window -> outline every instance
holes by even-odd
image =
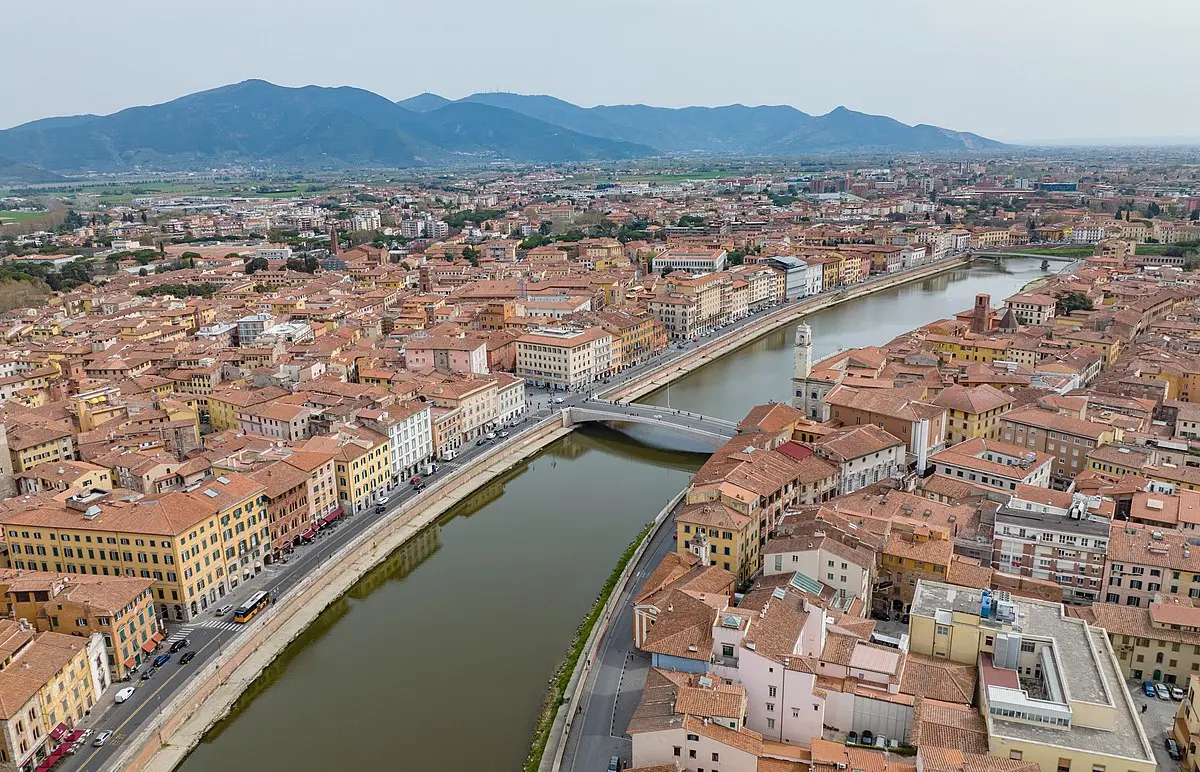
[[[949,636],[949,627],[941,625],[936,625],[936,636]]]
[[[1021,761],[1023,758],[1023,752],[1020,750],[1011,750],[1009,757],[1012,760]]]
[[[673,750],[673,754],[676,758],[681,756],[681,747],[679,746],[674,746]]]
[[[776,696],[777,692],[777,687],[773,685],[769,687],[768,692],[768,696],[772,698]]]
[[[714,751],[711,755],[711,759],[714,763],[719,761],[719,753],[715,752]]]
[[[774,712],[775,707],[774,703],[766,703],[766,708],[767,712]]]
[[[768,718],[767,721],[767,726],[769,729],[775,727],[775,719],[773,718]]]

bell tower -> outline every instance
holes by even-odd
[[[812,335],[810,326],[802,321],[797,325],[795,333],[794,351],[793,391],[794,395],[793,406],[804,410],[804,392],[805,384],[811,373],[812,363]]]

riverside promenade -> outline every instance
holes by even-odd
[[[320,570],[304,578],[265,615],[234,640],[150,719],[132,731],[128,742],[101,768],[128,770],[169,770],[175,767],[217,721],[227,714],[241,695],[277,656],[331,604],[337,601],[356,581],[481,486],[572,431],[557,411],[434,484],[426,494],[371,524],[331,556]],[[599,393],[605,399],[629,401],[657,389],[775,329],[821,309],[963,266],[970,258],[960,257],[881,277],[851,287],[784,305],[744,320],[711,339],[684,351],[671,350],[660,359],[622,373],[621,382]]]

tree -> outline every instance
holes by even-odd
[[[1122,212],[1123,210],[1119,207],[1116,211],[1114,217],[1115,220],[1121,220],[1122,218]]]
[[[249,260],[246,264],[244,271],[246,275],[252,275],[257,271],[266,269],[270,266],[266,258],[256,257]]]
[[[539,226],[539,234],[545,236],[550,234],[553,226],[553,221],[549,220],[542,220]]]
[[[1055,294],[1056,306],[1056,312],[1061,315],[1065,315],[1077,310],[1084,310],[1088,311],[1093,310],[1093,305],[1091,300],[1088,296],[1081,292],[1064,290]]]
[[[951,215],[948,211],[944,216],[944,223],[948,225],[952,223]]]
[[[462,257],[471,262],[471,265],[478,266],[478,260],[480,252],[476,247],[467,246],[462,249]]]
[[[1193,209],[1189,215],[1189,220],[1194,222],[1200,220],[1200,209]]]
[[[1152,218],[1160,215],[1162,211],[1160,206],[1156,202],[1152,201],[1147,205],[1147,215]]]

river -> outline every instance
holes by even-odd
[[[637,426],[624,433],[592,426],[564,438],[450,511],[437,527],[393,554],[299,638],[181,766],[182,772],[224,772],[227,768],[320,770],[397,769],[448,772],[518,770],[525,757],[531,728],[550,679],[575,630],[622,550],[705,460],[699,446]],[[972,307],[976,292],[990,292],[994,305],[1042,273],[1036,259],[1014,259],[1000,266],[983,262],[819,312],[805,319],[813,329],[814,361],[840,348],[883,343],[917,326]],[[644,400],[735,420],[759,403],[790,398],[793,326],[768,334]]]

